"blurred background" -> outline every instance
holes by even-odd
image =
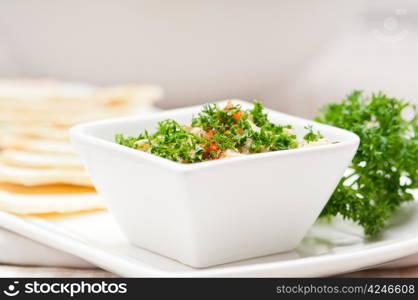
[[[141,0],[62,0],[58,1],[2,0],[0,4],[0,77],[47,77],[92,83],[98,85],[135,82],[159,83],[166,90],[165,98],[158,106],[168,108],[230,98],[257,99],[279,110],[306,117],[312,117],[319,106],[325,103],[338,100],[353,89],[364,89],[368,91],[381,91],[416,102],[418,98],[416,70],[418,66],[418,2],[410,0],[389,1],[385,0],[330,0],[308,1],[273,0],[255,1],[244,0],[218,1],[185,0],[169,1]]]

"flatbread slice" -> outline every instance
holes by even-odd
[[[49,124],[35,123],[33,122],[28,124],[22,123],[16,123],[6,122],[2,125],[0,125],[0,135],[4,135],[4,134],[16,136],[21,136],[31,138],[49,139],[58,140],[63,140],[68,141],[69,139],[68,128],[63,128],[57,127],[52,124],[48,125]]]
[[[58,107],[63,109],[67,108],[78,107],[77,104],[82,104],[84,99],[91,97],[96,89],[94,86],[85,84],[67,82],[63,82],[55,80],[41,79],[21,79],[19,80],[0,80],[0,108],[14,108],[18,109],[25,108],[29,108],[35,110],[43,110],[49,107]]]
[[[35,195],[15,194],[7,192],[0,191],[0,210],[18,214],[34,214],[57,213],[67,213],[106,208],[104,201],[95,193],[75,194],[63,194]]]
[[[48,184],[62,183],[85,186],[93,186],[87,174],[83,170],[69,169],[47,169],[25,168],[13,167],[7,166],[0,164],[0,182],[2,182],[32,186]]]
[[[76,154],[71,144],[67,141],[63,141],[44,139],[31,138],[22,136],[5,134],[0,136],[0,149],[9,149],[20,150],[24,151],[45,153],[66,154]]]
[[[152,85],[138,85],[136,84],[113,86],[102,88],[80,88],[80,86],[49,81],[39,81],[39,85],[34,81],[24,81],[20,82],[6,81],[0,81],[0,122],[31,122],[35,121],[40,123],[45,122],[58,122],[66,124],[75,124],[81,122],[119,116],[138,111],[139,108],[148,107],[153,103],[161,98],[162,94],[162,88]]]
[[[84,186],[65,184],[51,184],[31,186],[27,186],[16,184],[0,182],[0,191],[2,191],[17,194],[39,195],[56,194],[62,194],[85,193],[92,193],[96,191],[94,187],[90,186]]]
[[[73,169],[83,169],[83,166],[78,156],[77,155],[65,154],[41,153],[23,151],[19,150],[6,149],[6,150],[0,152],[0,162],[6,165],[11,166],[21,167],[28,168],[50,168]]]
[[[91,107],[85,111],[80,112],[76,112],[71,114],[63,112],[57,111],[53,113],[20,112],[11,110],[1,109],[0,112],[0,122],[27,122],[28,120],[42,123],[43,122],[60,122],[66,124],[75,124],[92,120],[96,120],[114,117],[123,115],[129,113],[129,107],[120,107],[117,109],[103,109]]]
[[[105,106],[114,108],[124,103],[128,104],[132,104],[136,106],[145,106],[153,103],[159,100],[163,95],[163,90],[159,86],[143,84],[142,85],[136,84],[126,84],[124,85],[119,85],[111,86],[100,88],[96,90],[92,97],[93,102],[99,103]]]
[[[67,83],[51,80],[0,80],[0,108],[22,109],[26,110],[47,112],[54,111],[74,111],[83,110],[89,106],[93,105],[98,106],[104,105],[117,106],[134,102],[137,104],[154,102],[160,99],[163,93],[161,87],[155,85],[143,84],[132,84],[118,85],[98,88],[90,85],[73,83]]]

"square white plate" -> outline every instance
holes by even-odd
[[[0,211],[0,226],[60,250],[74,255],[121,276],[136,277],[311,277],[334,275],[375,266],[418,253],[418,200],[404,206],[395,214],[386,230],[377,240],[369,241],[364,239],[360,228],[342,220],[335,220],[332,224],[317,222],[295,251],[237,262],[204,269],[195,269],[130,244],[124,236],[110,214],[106,212],[91,213],[65,217],[43,219],[35,217],[20,217]],[[408,263],[413,263],[410,258]]]

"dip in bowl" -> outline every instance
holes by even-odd
[[[359,143],[359,138],[351,132],[270,110],[264,110],[271,123],[290,127],[291,133],[297,137],[288,149],[240,153],[240,143],[233,146],[239,155],[228,156],[226,146],[222,150],[220,142],[206,151],[207,144],[211,147],[213,140],[202,141],[202,157],[195,162],[183,161],[182,157],[165,158],[149,152],[140,134],[146,131],[151,135],[157,131],[159,122],[169,119],[187,127],[201,110],[203,106],[194,106],[138,117],[128,117],[82,124],[71,129],[71,138],[99,194],[103,197],[122,230],[133,244],[181,262],[193,267],[204,267],[291,250],[298,244],[319,215],[354,155]],[[253,109],[252,103],[232,99],[233,106],[239,104],[242,111]],[[139,138],[132,148],[122,142],[129,137]],[[314,141],[302,140],[310,132],[318,136]],[[227,107],[230,102],[224,101],[216,104],[221,108]],[[305,144],[326,140],[311,148]],[[201,124],[195,127],[208,132]],[[119,143],[114,141],[117,134]]]

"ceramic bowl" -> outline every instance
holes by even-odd
[[[339,143],[296,149],[247,155],[213,161],[190,164],[182,164],[116,144],[114,140],[114,134],[137,135],[144,130],[154,131],[159,121],[170,118],[184,124],[189,124],[193,115],[201,110],[201,105],[156,113],[148,116],[129,117],[93,122],[79,125],[71,129],[71,138],[98,192],[105,200],[110,211],[131,243],[194,267],[204,267],[291,250],[299,243],[317,218],[353,157],[359,144],[359,138],[351,132],[270,110],[266,110],[271,121],[280,124],[291,124],[298,135],[302,135],[307,131],[303,128],[310,124],[328,139]],[[233,99],[234,104],[239,103],[245,108],[252,107],[250,103]],[[226,104],[220,101],[219,106]]]

